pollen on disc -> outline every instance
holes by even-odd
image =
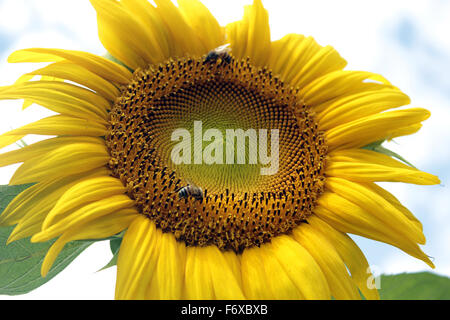
[[[202,57],[171,60],[163,64],[135,72],[133,79],[116,102],[110,116],[109,133],[106,138],[111,155],[110,167],[114,176],[120,178],[142,214],[153,220],[162,231],[173,233],[179,241],[183,241],[189,246],[217,245],[220,249],[239,252],[246,248],[260,245],[271,240],[276,235],[288,233],[311,214],[317,198],[323,191],[325,158],[327,150],[323,135],[309,110],[298,97],[298,90],[288,87],[268,70],[254,67],[249,60],[221,59],[212,62]],[[261,141],[259,134],[265,130],[268,134],[266,142],[266,156],[271,155],[271,133],[278,132],[278,169],[269,175],[260,174],[269,164],[251,162],[250,143],[251,139]],[[227,164],[226,149],[231,145],[226,132],[232,129],[246,133],[244,163]],[[178,141],[173,140],[173,132],[183,132],[190,140],[190,163],[174,164],[172,152]],[[217,161],[211,164],[197,163],[194,150],[201,151],[202,159],[212,142],[222,146],[222,153],[212,154]],[[205,197],[180,197],[179,191],[189,185],[200,187]],[[205,133],[214,133],[214,141],[205,137]]]

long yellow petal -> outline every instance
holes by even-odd
[[[15,185],[37,182],[89,171],[103,166],[107,164],[110,158],[106,146],[102,143],[74,143],[59,148],[50,152],[39,158],[26,161],[16,171],[11,180],[10,184]]]
[[[116,195],[86,205],[70,213],[56,223],[34,235],[31,240],[33,242],[40,242],[47,241],[56,237],[68,230],[69,230],[74,226],[82,222],[88,223],[89,222],[100,217],[107,215],[122,209],[132,208],[135,202],[125,195]]]
[[[162,236],[161,232],[151,220],[140,214],[130,225],[122,241],[119,253],[117,268],[117,276],[115,297],[119,300],[132,299],[145,299],[148,288],[156,267],[160,250],[159,249],[160,240]]]
[[[279,262],[274,255],[268,243],[258,248],[245,249],[242,255],[242,276],[244,293],[247,298],[253,300],[270,300],[277,299],[286,300],[291,299],[295,300],[300,299],[305,299],[303,294],[284,270]]]
[[[172,233],[163,233],[159,243],[159,254],[158,259],[154,273],[146,294],[146,299],[178,300],[182,298],[185,273],[185,261],[182,260],[183,258],[179,249],[179,244]]]
[[[21,76],[16,80],[15,84],[19,84],[30,81],[36,76],[28,74],[25,74]],[[27,108],[33,104],[33,102],[26,99],[25,99],[22,106],[23,110]]]
[[[173,41],[165,24],[162,18],[153,5],[148,0],[121,0],[121,2],[125,8],[129,11],[134,18],[139,20],[144,28],[147,35],[151,40],[153,44],[158,46],[164,57],[168,59],[171,55],[170,47],[171,47]]]
[[[315,230],[319,232],[331,243],[346,265],[351,274],[352,278],[363,294],[366,299],[373,300],[379,300],[379,295],[377,289],[368,285],[368,280],[373,277],[368,263],[363,253],[351,238],[347,235],[336,230],[316,216],[313,215],[308,218],[309,225]]]
[[[200,40],[200,38],[187,22],[177,7],[169,0],[155,0],[157,7],[157,11],[164,22],[172,37],[172,49],[173,55],[177,57],[184,56],[188,54],[195,55],[202,55],[208,53],[208,48],[206,48]]]
[[[364,81],[368,79],[377,79],[381,77],[380,75],[368,72],[356,71],[350,71],[338,69],[320,76],[300,87],[300,94],[304,99],[307,105],[314,108],[327,101],[353,93],[358,93],[357,89],[361,87],[365,89],[365,85]],[[383,80],[383,84],[389,84],[387,80]]]
[[[231,45],[233,57],[234,56],[239,59],[245,59],[249,56],[253,64],[260,67],[265,67],[270,56],[271,40],[268,11],[263,6],[261,0],[254,0],[253,5],[245,6],[244,16],[242,20],[230,24],[226,26],[227,37]]]
[[[15,99],[24,99],[40,105],[52,111],[66,115],[88,119],[94,119],[100,122],[106,123],[107,111],[111,106],[105,99],[86,89],[69,84],[55,81],[50,82],[34,81],[3,88],[0,92],[0,100]]]
[[[273,298],[270,293],[271,290],[269,286],[270,278],[267,282],[263,262],[261,256],[261,252],[258,251],[259,248],[250,248],[243,251],[241,260],[242,270],[242,274],[243,286],[244,292],[247,298],[253,300],[271,299]],[[286,275],[284,274],[276,274],[279,282],[279,278],[283,275],[286,279]],[[301,299],[301,294],[297,291],[297,296]]]
[[[49,76],[74,82],[91,89],[110,101],[114,101],[120,94],[119,89],[110,82],[82,66],[72,62],[66,61],[53,63],[43,68],[34,71],[28,74],[33,75]]]
[[[308,251],[297,242],[289,236],[284,235],[275,237],[269,246],[272,253],[278,260],[284,271],[305,298],[315,300],[330,299],[331,296],[329,286],[325,276],[315,259]]]
[[[311,83],[317,79],[326,75],[327,79],[330,73],[345,67],[347,63],[333,47],[329,46],[325,46],[320,48],[305,64],[302,68],[299,73],[295,75],[292,81],[292,85],[301,89],[300,94],[308,105],[313,106],[314,102],[306,88],[309,88]]]
[[[132,77],[132,73],[124,67],[107,59],[87,52],[70,50],[38,48],[31,48],[16,51],[9,56],[8,62],[13,63],[32,62],[36,63],[45,62],[56,62],[64,60],[70,61],[84,67],[88,70],[100,76],[105,79],[122,84],[128,84]]]
[[[224,44],[225,40],[225,35],[221,27],[215,18],[207,8],[207,7],[198,0],[178,0],[179,9],[186,21],[193,30],[198,35],[206,50],[211,50]]]
[[[23,205],[27,200],[32,199],[35,194],[39,192],[39,191],[45,183],[40,183],[32,186],[26,189],[17,195],[8,205],[3,211],[0,215],[0,226],[9,226],[17,224],[20,220],[28,211],[24,211],[20,214],[14,215],[15,211]]]
[[[31,134],[41,135],[72,136],[105,136],[107,133],[107,129],[105,125],[94,121],[66,116],[60,115],[54,115],[26,125],[20,128],[12,130],[0,136],[0,141],[4,142],[4,147],[21,139],[23,136]]]
[[[82,223],[73,227],[73,228],[66,232],[60,237],[57,240],[50,248],[46,255],[42,264],[41,271],[42,278],[46,276],[57,257],[66,244],[71,241],[90,239],[103,239],[117,234],[127,228],[134,219],[136,219],[138,212],[133,209],[126,209],[97,219],[86,223]]]
[[[0,149],[2,149],[20,140],[25,136],[23,135],[17,135],[9,134],[9,131],[8,133],[1,135],[0,136]]]
[[[293,236],[311,255],[320,267],[330,287],[331,295],[336,299],[341,300],[353,299],[351,300],[361,299],[357,289],[349,275],[345,265],[331,243],[323,236],[310,226],[305,223],[293,230]]]
[[[423,226],[421,222],[415,217],[411,211],[410,211],[404,206],[401,203],[396,197],[383,188],[373,183],[367,182],[369,183],[364,183],[364,185],[374,192],[378,194],[382,197],[392,205],[398,210],[415,225],[418,229],[423,230]]]
[[[305,65],[322,47],[311,37],[307,37],[297,34],[288,34],[281,39],[273,42],[272,45],[270,59],[268,63],[275,75],[280,76],[283,81],[290,84],[295,87],[299,85],[292,82],[295,76],[299,74],[305,66]]]
[[[145,32],[145,28],[142,23],[126,10],[122,3],[114,0],[90,0],[98,15],[98,24],[100,40],[106,49],[115,57],[134,70],[140,67],[143,68],[150,64],[155,64],[164,61],[165,57],[158,44]]]
[[[398,233],[411,240],[420,244],[425,244],[425,237],[420,229],[418,228],[395,207],[381,196],[367,188],[357,183],[349,181],[345,179],[329,177],[326,181],[326,187],[333,192],[356,204],[367,212],[390,224]]]
[[[47,216],[43,224],[43,229],[47,229],[56,221],[58,217],[78,207],[94,201],[96,201],[116,195],[123,194],[127,191],[119,179],[109,176],[101,176],[99,177],[94,177],[90,179],[86,179],[74,185],[61,196]]]
[[[350,122],[366,116],[378,113],[392,108],[396,108],[410,103],[409,97],[397,89],[390,89],[386,90],[369,91],[346,96],[341,99],[337,99],[315,117],[321,130],[328,130],[344,123]]]
[[[93,170],[95,171],[67,177],[57,180],[37,184],[31,188],[28,193],[21,193],[4,211],[1,217],[2,224],[11,225],[18,223],[8,238],[8,243],[29,237],[41,231],[43,223],[47,215],[64,192],[79,181],[85,179],[106,174],[106,170]]]
[[[359,149],[351,149],[347,150],[341,150],[333,152],[329,155],[329,160],[326,167],[325,173],[329,176],[342,178],[353,181],[362,182],[388,181],[393,182],[402,182],[423,185],[432,185],[441,183],[439,178],[433,175],[416,169],[406,165],[386,155],[372,151]]]
[[[242,289],[239,285],[239,281],[235,277],[235,275],[224,257],[223,253],[215,246],[210,246],[206,247],[189,248],[185,276],[187,299],[208,299],[231,300],[244,299]]]
[[[5,166],[17,163],[24,162],[35,157],[44,155],[45,154],[60,147],[68,145],[75,143],[100,143],[102,142],[101,138],[78,136],[80,137],[58,137],[44,140],[24,147],[20,149],[11,151],[6,153],[0,154],[0,166]]]
[[[27,221],[26,220],[27,215],[31,214],[35,211],[40,211],[49,204],[52,208],[61,195],[74,184],[89,178],[99,176],[105,176],[109,174],[109,172],[106,168],[102,168],[76,175],[70,176],[55,180],[50,180],[36,184],[28,188],[15,197],[2,212],[0,216],[0,226],[15,225],[21,220]],[[49,211],[42,210],[46,215]]]
[[[428,110],[417,108],[412,108],[408,109],[380,113],[361,118],[338,126],[331,129],[326,132],[327,143],[331,150],[350,148],[358,148],[363,147],[373,142],[397,137],[398,133],[397,129],[417,124],[429,118],[430,114]]]
[[[397,247],[410,255],[423,261],[432,267],[434,266],[427,256],[423,253],[419,246],[414,242],[400,234],[387,223],[368,213],[358,206],[334,193],[327,192],[321,195],[318,201],[318,205],[315,209],[315,214],[338,230],[345,233],[350,233],[360,235],[375,240],[387,243]]]
[[[208,272],[206,264],[201,260],[200,253],[201,248],[193,246],[195,247],[187,247],[186,254],[185,284],[185,292],[187,300],[208,300],[215,299],[213,283],[211,277],[204,275]]]
[[[243,288],[242,279],[241,260],[240,262],[241,256],[241,254],[236,254],[235,252],[231,251],[227,251],[223,252],[223,255],[234,275],[234,277],[238,282],[239,287]]]

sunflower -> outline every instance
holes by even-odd
[[[434,267],[418,245],[426,243],[421,223],[391,194],[375,183],[380,181],[401,182],[423,185],[438,184],[440,179],[366,146],[371,144],[415,133],[430,115],[427,110],[416,108],[388,110],[410,104],[409,97],[377,73],[343,70],[347,63],[332,47],[320,45],[311,37],[292,33],[276,41],[271,40],[268,15],[260,0],[246,7],[243,19],[222,27],[203,4],[196,0],[178,0],[178,7],[168,0],[155,0],[153,4],[145,0],[90,0],[97,12],[99,37],[110,58],[79,51],[37,48],[15,51],[8,62],[50,63],[45,67],[25,75],[14,84],[0,89],[0,99],[25,99],[25,107],[34,102],[57,114],[8,132],[0,137],[0,148],[33,134],[53,137],[0,156],[1,166],[23,162],[10,181],[12,185],[34,183],[13,200],[0,217],[0,225],[17,225],[8,241],[30,237],[34,243],[58,238],[46,255],[41,272],[45,276],[65,244],[74,240],[106,238],[124,232],[117,264],[116,299],[341,299],[378,298],[378,293],[366,284],[371,271],[362,252],[347,234],[354,234],[390,244]],[[279,130],[279,171],[271,175],[260,175],[261,165],[174,164],[170,157],[174,144],[171,135],[176,128],[192,128],[194,121],[202,121],[204,128],[250,128]],[[202,188],[202,197],[180,197],[180,190],[189,186],[189,181]],[[222,55],[213,50],[224,46],[228,52]]]

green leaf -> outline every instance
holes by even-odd
[[[419,273],[406,273],[395,275],[382,275],[380,282],[380,298],[383,300],[450,300],[450,278],[449,278],[428,272],[421,272]]]
[[[114,254],[118,253],[119,250],[122,242],[122,238],[115,238],[117,239],[112,239],[110,242],[110,248],[112,253]]]
[[[109,263],[99,270],[100,271],[102,271],[114,266],[117,265],[117,261],[119,253],[120,246],[122,241],[122,238],[118,238],[110,240],[110,247],[111,251],[113,254],[113,256]]]
[[[0,294],[9,295],[17,295],[27,293],[37,288],[50,280],[66,267],[83,251],[94,242],[90,241],[76,241],[67,244],[61,252],[55,262],[52,268],[46,277],[42,278],[40,273],[41,265],[48,250],[55,240],[42,243],[31,243],[29,238],[16,241],[8,245],[5,244],[14,227],[0,227]],[[0,186],[0,211],[2,212],[11,200],[18,194],[30,186]]]
[[[416,169],[417,168],[401,156],[398,154],[382,146],[382,145],[385,141],[386,140],[382,140],[370,144],[362,148],[368,150],[380,153],[395,158]]]

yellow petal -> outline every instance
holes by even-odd
[[[0,100],[13,99],[26,99],[55,112],[70,116],[78,117],[88,119],[93,119],[97,121],[105,123],[108,115],[107,111],[110,107],[109,102],[90,91],[70,84],[58,82],[51,82],[35,81],[18,85],[14,85],[7,88],[3,88],[0,92]]]
[[[210,299],[229,300],[244,299],[244,295],[238,281],[235,277],[235,275],[224,257],[223,253],[215,246],[210,246],[206,247],[200,247],[188,248],[188,254],[186,264],[185,280],[187,299]]]
[[[398,210],[415,225],[418,229],[423,230],[423,228],[422,224],[407,208],[403,206],[399,200],[393,195],[387,191],[383,188],[373,183],[367,182],[369,183],[364,183],[365,186],[382,197],[392,205]]]
[[[323,103],[336,98],[341,98],[346,95],[350,94],[357,93],[359,88],[367,89],[366,88],[367,83],[363,81],[370,79],[377,79],[381,77],[380,75],[368,72],[356,71],[343,71],[339,69],[338,70],[330,72],[314,79],[314,80],[301,87],[300,93],[308,106],[315,108]],[[389,84],[385,79],[382,84]]]
[[[305,65],[321,48],[313,38],[297,34],[289,34],[280,39],[272,43],[271,54],[268,64],[276,75],[280,76],[283,81],[290,84],[295,87],[299,85],[292,83],[292,80],[301,72]]]
[[[28,74],[27,74],[23,74],[25,75],[20,76],[15,83],[15,84],[19,84],[30,81],[31,80],[36,76]],[[25,109],[32,105],[33,103],[34,102],[25,99],[23,103],[23,104],[22,108]]]
[[[235,278],[235,274],[225,258],[224,254],[215,246],[210,246],[201,249],[200,255],[206,263],[212,282],[216,298],[220,300],[240,300],[245,299],[242,289],[239,283],[239,279]]]
[[[322,234],[333,246],[351,273],[352,278],[363,294],[366,299],[373,300],[379,300],[379,295],[377,289],[368,285],[368,280],[373,277],[368,263],[364,255],[359,248],[349,236],[336,230],[319,218],[314,215],[308,218],[308,222],[311,227]]]
[[[31,240],[33,242],[40,242],[47,241],[56,237],[80,223],[86,223],[103,216],[110,214],[119,210],[133,207],[134,201],[125,195],[115,195],[83,206],[67,215],[56,223],[34,235]]]
[[[292,81],[292,85],[301,89],[300,94],[308,105],[313,106],[315,100],[310,98],[312,97],[306,89],[311,87],[308,85],[320,77],[327,77],[332,72],[343,69],[347,63],[334,48],[330,46],[322,47],[307,61],[298,74],[295,75]]]
[[[211,50],[224,44],[225,38],[224,32],[215,18],[207,8],[207,7],[198,0],[177,0],[180,11],[186,21],[192,29],[199,37],[203,45],[206,50]]]
[[[328,130],[342,124],[356,120],[360,118],[381,112],[392,108],[396,108],[410,103],[409,97],[397,89],[389,89],[387,90],[383,90],[371,91],[345,96],[341,99],[337,99],[330,105],[318,114],[316,118],[319,124],[320,130]]]
[[[116,195],[123,194],[127,191],[119,179],[109,176],[101,176],[99,177],[93,177],[89,179],[86,179],[74,185],[61,196],[47,216],[43,225],[44,230],[50,227],[56,221],[58,217],[80,206],[85,205],[91,202],[101,200]]]
[[[208,48],[205,47],[194,29],[190,26],[182,15],[179,9],[169,0],[155,0],[157,7],[157,11],[164,22],[171,35],[172,39],[171,44],[172,46],[171,50],[173,55],[177,57],[189,55],[202,55],[208,52]]]
[[[105,175],[107,170],[95,170],[90,172],[67,177],[57,180],[37,184],[29,189],[32,189],[27,193],[22,193],[10,203],[2,215],[2,223],[10,225],[18,223],[8,238],[8,243],[29,237],[41,231],[43,223],[47,215],[64,192],[74,184],[81,180],[96,176]]]
[[[25,136],[23,135],[14,135],[7,133],[0,136],[0,149],[2,149],[20,140]]]
[[[98,176],[104,176],[110,174],[106,168],[101,169],[83,173],[76,175],[70,176],[55,180],[50,180],[33,185],[22,192],[13,199],[3,211],[0,217],[0,226],[13,225],[19,223],[20,220],[27,221],[26,217],[29,215],[35,215],[35,212],[42,212],[43,216],[42,221],[49,210],[45,210],[48,204],[52,208],[61,195],[74,184],[85,179]]]
[[[185,261],[182,261],[183,257],[179,249],[179,244],[172,233],[163,233],[159,243],[159,254],[155,270],[146,295],[146,299],[177,300],[182,299],[183,288],[185,275],[184,272]]]
[[[260,67],[265,67],[270,56],[271,40],[268,11],[263,6],[261,0],[255,0],[253,4],[244,8],[244,16],[242,20],[230,24],[226,26],[227,36],[232,48],[232,55],[239,59],[245,59],[249,56],[253,64]]]
[[[145,0],[121,0],[121,2],[126,9],[135,17],[133,18],[140,21],[145,29],[145,32],[154,44],[158,46],[164,57],[169,58],[171,55],[170,48],[172,40],[168,30],[165,25],[162,18],[159,14],[156,9],[149,1]]]
[[[207,276],[204,276],[208,271],[206,266],[201,259],[200,254],[200,247],[187,247],[186,254],[185,286],[186,299],[191,300],[206,300],[215,299],[214,290],[211,277]]]
[[[139,215],[137,211],[133,209],[126,209],[114,213],[94,220],[87,223],[82,223],[73,227],[73,228],[66,232],[60,237],[57,240],[50,248],[46,255],[41,268],[41,272],[42,278],[46,276],[57,257],[66,244],[70,241],[92,239],[101,239],[113,236],[119,233],[128,227],[133,220]]]
[[[226,251],[222,253],[224,257],[231,269],[234,275],[234,277],[238,282],[239,287],[243,288],[242,279],[241,265],[241,261],[240,260],[241,256],[239,253],[239,255],[232,251]]]
[[[327,164],[325,173],[329,176],[342,178],[353,181],[362,182],[388,181],[393,182],[402,182],[423,185],[430,185],[439,184],[440,180],[436,176],[421,171],[406,165],[386,155],[372,151],[359,149],[352,149],[348,150],[341,150],[333,152],[329,155],[329,160]]]
[[[418,228],[398,210],[385,199],[367,188],[357,183],[352,182],[345,179],[328,177],[326,181],[326,187],[331,191],[354,203],[369,213],[387,223],[399,233],[413,241],[421,244],[425,244],[425,237],[420,229]]]
[[[435,267],[426,255],[425,255],[416,243],[398,233],[387,223],[368,213],[358,206],[334,193],[327,192],[322,194],[318,201],[318,205],[315,209],[315,214],[338,230],[345,233],[353,233],[371,239],[387,243],[397,247],[414,257],[418,258],[432,267]]]
[[[253,300],[267,300],[280,299],[284,300],[291,299],[303,299],[305,298],[284,270],[274,255],[268,244],[265,244],[260,247],[245,249],[242,255],[242,276],[244,293],[247,298]]]
[[[30,62],[34,62],[38,63],[43,62],[56,62],[64,60],[70,61],[84,67],[88,70],[98,75],[107,80],[123,84],[128,84],[132,76],[132,73],[122,66],[105,58],[93,54],[80,51],[57,49],[32,48],[28,49],[20,50],[11,54],[8,59],[8,62],[13,63]]]
[[[63,61],[61,62],[54,63],[30,73],[28,75],[34,75],[49,76],[61,79],[72,81],[95,91],[100,95],[108,100],[113,101],[121,94],[118,88],[108,81],[94,73],[88,70],[84,67],[69,61]]]
[[[115,297],[119,300],[132,299],[145,299],[148,288],[156,267],[160,250],[159,249],[160,240],[162,236],[161,232],[151,220],[142,215],[140,215],[132,222],[124,236],[120,249],[117,266],[117,276]]]
[[[11,180],[10,184],[15,185],[37,182],[89,171],[103,166],[107,164],[110,158],[106,146],[102,143],[73,143],[59,148],[48,153],[41,157],[29,160],[23,163],[16,171]]]
[[[292,238],[284,235],[285,236],[278,236],[273,239],[271,245],[269,246],[273,254],[279,262],[281,266],[284,271],[305,298],[315,300],[330,299],[331,296],[329,287],[325,276],[315,259],[308,251]]]
[[[84,119],[60,115],[51,116],[26,125],[22,127],[8,132],[0,136],[0,141],[4,142],[4,144],[9,143],[13,143],[18,140],[20,140],[23,136],[31,134],[42,135],[51,135],[62,136],[66,135],[71,136],[105,136],[107,132],[106,126],[98,122]]]
[[[87,137],[82,136],[78,137],[61,137],[53,138],[41,141],[24,147],[20,149],[1,154],[0,155],[0,166],[5,166],[21,162],[24,162],[35,157],[43,155],[56,149],[63,146],[69,145],[75,143],[81,143],[85,142],[89,143],[100,143],[103,141],[98,138],[92,137]]]
[[[430,114],[427,110],[419,108],[409,108],[411,109],[400,110],[375,114],[346,123],[340,125],[331,129],[326,132],[327,143],[331,150],[347,148],[358,148],[363,147],[373,142],[398,137],[398,128],[408,127],[419,123],[429,118]]]
[[[335,299],[342,300],[352,299],[353,300],[361,298],[356,287],[350,277],[345,265],[331,243],[317,231],[307,224],[305,222],[293,230],[293,237],[307,250],[317,263],[321,269],[327,281],[330,288],[331,294]]]
[[[99,33],[100,39],[107,50],[115,57],[134,70],[139,67],[143,68],[150,64],[155,64],[164,61],[165,57],[158,44],[156,39],[152,38],[152,34],[145,33],[145,26],[137,19],[135,19],[133,14],[126,10],[122,3],[114,0],[90,0],[97,12]]]

